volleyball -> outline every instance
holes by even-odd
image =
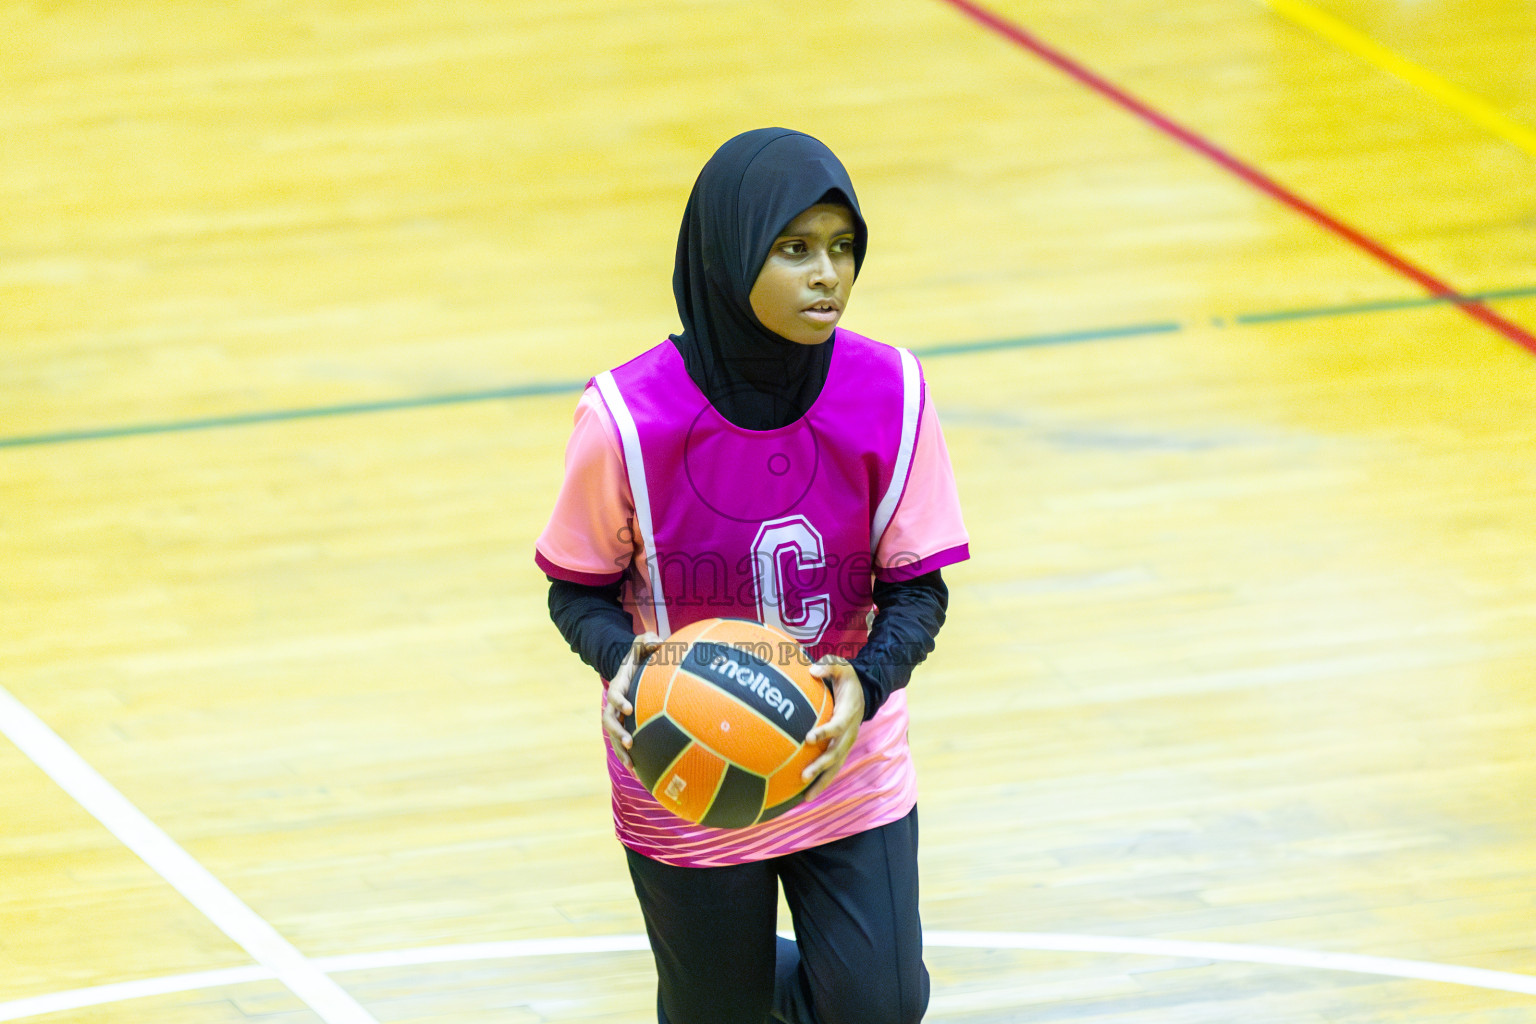
[[[801,772],[824,751],[821,746],[805,744],[806,734],[832,716],[833,700],[828,684],[810,674],[810,663],[798,641],[779,631],[749,620],[712,618],[695,622],[677,631],[638,666],[630,699],[634,711],[620,720],[634,740],[629,751],[637,777],[666,809],[687,820],[711,827],[740,828],[776,817],[800,803],[808,784],[801,779]]]

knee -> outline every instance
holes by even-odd
[[[925,967],[919,962],[916,972],[905,972],[899,977],[847,983],[830,992],[822,992],[816,1002],[817,1016],[821,1024],[919,1024],[926,1012],[929,995],[929,978]]]

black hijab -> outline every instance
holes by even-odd
[[[848,173],[830,149],[810,136],[778,127],[744,132],[723,144],[702,169],[688,201],[679,235],[673,286],[683,331],[672,337],[691,378],[723,417],[744,428],[769,431],[800,419],[818,396],[827,376],[834,340],[810,347],[786,340],[762,325],[750,307],[749,294],[779,232],[802,211],[821,202],[840,203],[850,208],[855,224],[855,275],[862,264],[868,235]]]

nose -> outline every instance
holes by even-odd
[[[839,276],[831,254],[828,250],[822,249],[817,252],[810,269],[810,286],[820,288],[835,289],[839,282]]]

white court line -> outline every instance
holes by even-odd
[[[1001,949],[1118,954],[1286,966],[1409,979],[1536,995],[1536,976],[1409,960],[1254,945],[1046,933],[934,931],[925,933],[925,948]],[[614,952],[649,951],[643,934],[536,940],[503,941],[342,955],[311,960],[312,967],[331,973],[477,961]],[[108,985],[0,1003],[0,1023],[61,1010],[111,1003],[142,996],[190,991],[273,977],[264,967],[246,967]]]
[[[1124,954],[1262,964],[1395,977],[1536,995],[1536,976],[1411,960],[1244,944],[1038,933],[936,932],[925,934],[925,945],[959,948],[1003,949]]]
[[[332,973],[394,967],[487,960],[515,959],[531,957],[631,951],[650,951],[645,935],[628,935],[504,941],[446,946],[427,947],[393,951],[336,956],[312,961],[320,968]]]
[[[272,979],[275,975],[268,968],[257,965],[124,982],[31,997],[0,1004],[0,1021],[9,1021],[63,1011],[126,1001],[139,998],[201,990]]]
[[[245,951],[319,1015],[326,1024],[379,1024],[369,1013],[324,972],[320,970],[147,817],[4,687],[0,687],[0,731],[63,789]]]

